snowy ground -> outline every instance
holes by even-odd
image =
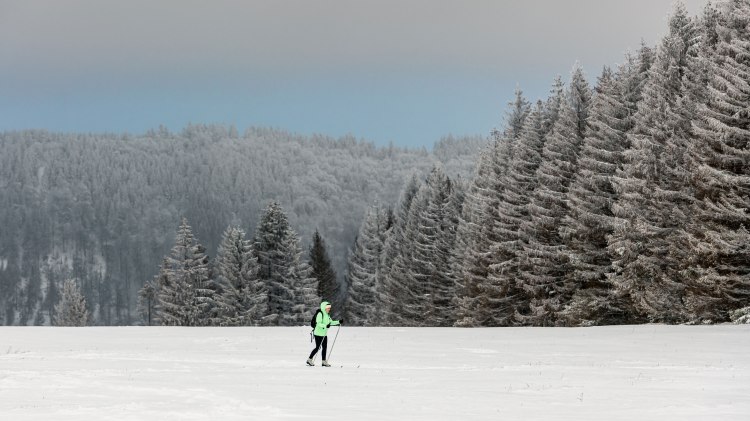
[[[488,329],[415,329],[342,327],[331,358],[332,368],[308,367],[303,364],[311,347],[307,328],[50,328],[0,327],[0,420],[254,420],[258,419],[395,420],[680,420],[750,420],[750,326],[670,326],[650,325],[569,329],[508,328]],[[331,341],[336,333],[335,327],[328,333]]]

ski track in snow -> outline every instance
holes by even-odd
[[[677,326],[645,325],[587,328],[503,328],[481,329],[429,328],[370,328],[342,327],[330,360],[332,368],[321,368],[319,354],[314,368],[303,364],[311,348],[308,328],[218,328],[96,327],[88,328],[0,327],[0,420],[251,420],[255,419],[420,420],[723,420],[747,420],[750,409],[750,326]],[[329,332],[329,351],[335,333]]]

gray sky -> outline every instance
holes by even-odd
[[[603,65],[621,63],[624,52],[638,47],[642,39],[652,45],[664,34],[673,0],[389,1],[225,1],[75,1],[67,0],[13,1],[0,0],[0,129],[47,128],[55,130],[140,132],[163,123],[176,131],[189,122],[220,123],[279,127],[302,133],[353,134],[382,144],[391,140],[400,145],[430,145],[443,134],[485,134],[498,124],[517,83],[533,100],[545,95],[555,74],[566,78],[574,62],[581,62],[592,84]],[[691,14],[699,13],[707,0],[685,0]]]

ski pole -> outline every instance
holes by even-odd
[[[332,354],[333,349],[335,345],[336,339],[340,330],[340,326],[341,326],[339,323],[338,327],[336,335],[335,334],[334,340],[332,344],[330,352],[328,352],[328,358],[329,360]]]

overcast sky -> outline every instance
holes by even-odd
[[[666,20],[673,7],[673,0],[547,0],[505,1],[380,0],[364,1],[327,0],[211,1],[172,0],[82,1],[62,0],[0,0],[0,130],[35,128],[69,131],[143,132],[160,124],[179,131],[187,122],[234,124],[241,130],[249,126],[273,126],[304,134],[320,133],[338,136],[349,133],[378,143],[429,147],[443,135],[484,134],[501,125],[506,106],[518,84],[532,101],[545,96],[555,75],[561,74],[566,81],[573,64],[579,60],[593,84],[603,65],[617,65],[627,50],[637,50],[642,39],[652,45],[666,32]],[[708,0],[683,1],[692,15],[699,13]]]

